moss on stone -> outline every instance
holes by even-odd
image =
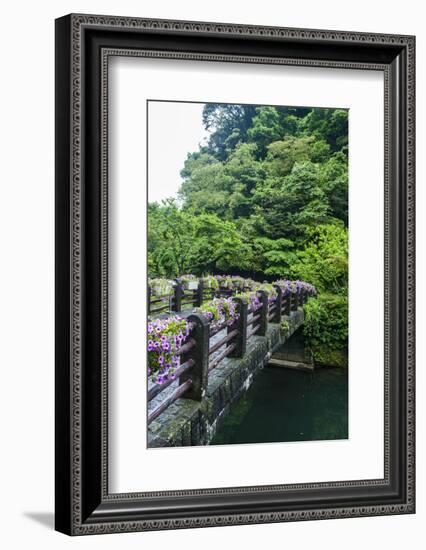
[[[347,354],[343,351],[339,350],[338,351],[325,348],[318,348],[313,350],[314,360],[315,364],[323,366],[338,367],[348,367],[348,358]]]

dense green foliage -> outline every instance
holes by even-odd
[[[183,273],[202,275],[225,272],[243,275],[258,280],[284,278],[305,280],[315,285],[320,294],[317,300],[311,299],[307,312],[306,333],[315,355],[322,356],[347,348],[348,221],[348,111],[338,109],[321,109],[213,104],[206,104],[203,114],[203,123],[210,132],[208,144],[188,154],[181,173],[183,182],[177,198],[149,205],[149,272],[151,277],[175,277]]]
[[[325,365],[346,366],[347,362],[348,315],[348,302],[346,296],[326,294],[321,294],[315,299],[309,300],[305,307],[305,313],[306,315],[304,328],[305,336],[310,343],[312,349],[317,363]]]

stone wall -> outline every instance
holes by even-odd
[[[208,445],[221,423],[228,414],[232,403],[239,399],[250,386],[255,376],[268,362],[273,352],[288,340],[292,335],[304,322],[304,311],[300,308],[288,317],[283,317],[284,327],[277,324],[269,324],[266,336],[252,336],[247,343],[247,352],[243,358],[226,358],[213,370],[209,374],[207,394],[201,402],[180,398],[167,409],[163,414],[150,424],[148,431],[148,447]]]

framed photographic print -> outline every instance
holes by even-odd
[[[56,20],[56,529],[69,535],[414,513],[414,153],[415,149],[414,36],[405,36],[72,14]]]

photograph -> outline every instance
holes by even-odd
[[[147,355],[147,407],[147,448],[299,442],[322,440],[346,440],[350,437],[348,403],[348,283],[349,261],[348,239],[349,213],[349,109],[308,106],[189,102],[149,99],[147,106]]]

